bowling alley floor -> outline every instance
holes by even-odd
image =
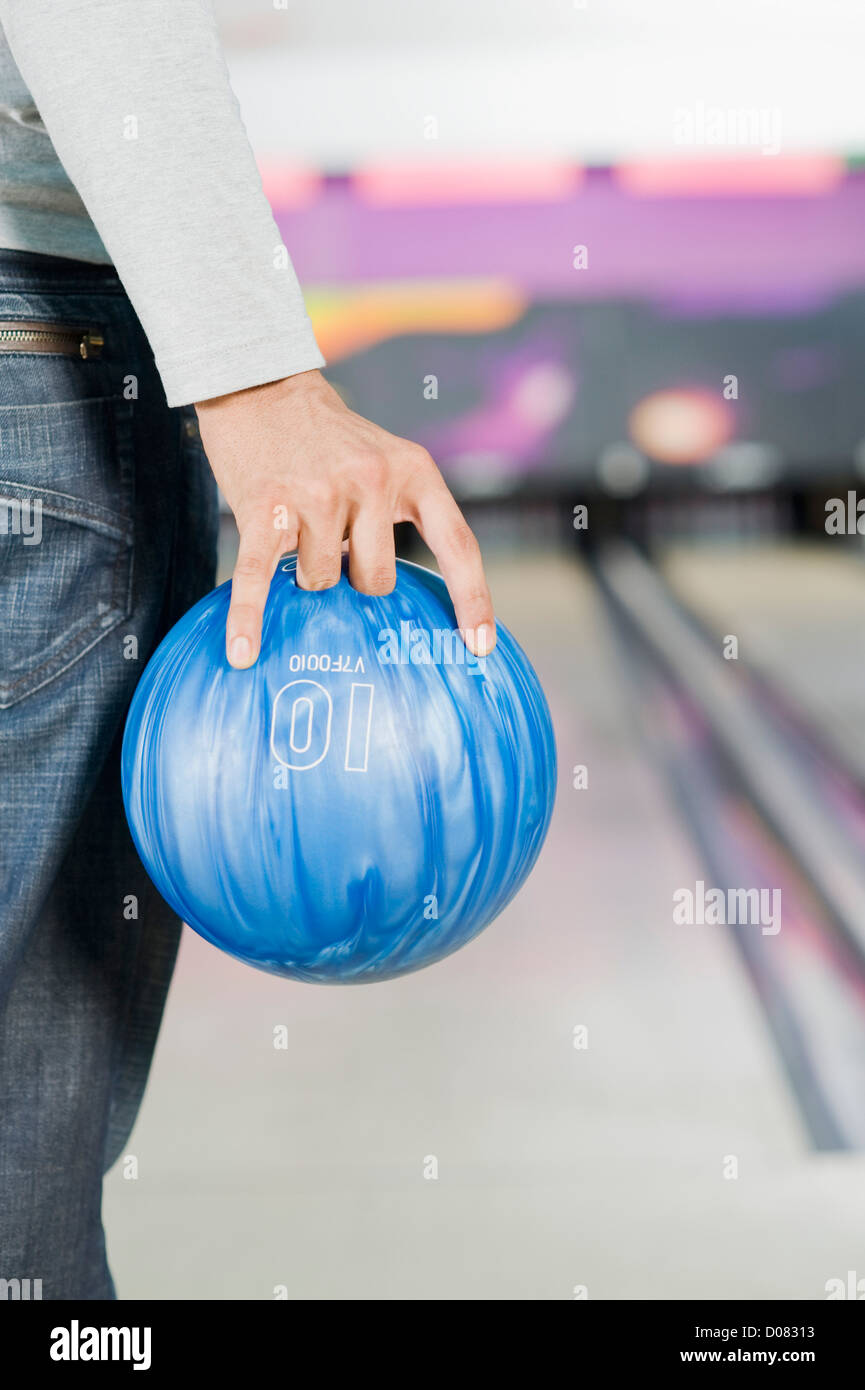
[[[714,631],[738,635],[741,658],[779,687],[816,728],[842,761],[865,779],[865,553],[860,544],[834,539],[819,542],[765,541],[757,544],[702,546],[679,544],[668,551],[663,568],[670,584]]]
[[[673,925],[672,892],[701,878],[702,865],[665,786],[642,746],[615,647],[588,576],[574,562],[538,553],[489,563],[497,611],[532,656],[547,690],[557,731],[560,765],[558,801],[549,840],[532,878],[505,914],[469,948],[429,970],[393,983],[332,990],[275,979],[231,961],[187,931],[143,1110],[126,1152],[138,1160],[138,1177],[125,1179],[122,1159],[107,1179],[105,1209],[110,1255],[121,1299],[271,1299],[283,1288],[290,1299],[572,1299],[583,1285],[591,1299],[823,1298],[826,1280],[865,1272],[865,1154],[816,1155],[810,1148],[748,981],[724,928]],[[587,766],[588,788],[573,789],[572,768]],[[277,1026],[287,1029],[288,1049],[273,1047]],[[579,1028],[587,1029],[587,1047],[573,1045]]]

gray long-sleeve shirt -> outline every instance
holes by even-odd
[[[0,247],[115,264],[151,344],[170,405],[185,404],[323,366],[296,277],[267,202],[228,77],[209,0],[0,0]]]

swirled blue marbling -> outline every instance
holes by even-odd
[[[230,582],[205,597],[170,631],[148,663],[133,699],[124,734],[122,769],[124,804],[135,843],[154,884],[182,918],[208,941],[258,968],[308,981],[346,983],[388,979],[438,961],[473,938],[504,909],[534,865],[548,829],[556,786],[556,753],[549,711],[537,675],[512,635],[499,623],[497,647],[480,665],[461,646],[447,590],[437,574],[401,561],[395,591],[386,597],[368,597],[352,588],[345,573],[335,588],[313,593],[297,587],[294,558],[281,561],[267,600],[260,660],[241,672],[228,666],[224,649]]]

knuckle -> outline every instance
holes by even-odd
[[[404,462],[407,483],[414,489],[420,488],[425,490],[432,489],[438,484],[443,481],[439,470],[434,460],[426,448],[420,445],[410,444],[405,451]]]
[[[464,597],[465,606],[472,609],[475,613],[478,620],[491,615],[489,594],[483,589],[476,588],[468,590]]]
[[[390,466],[387,458],[383,453],[371,452],[361,456],[355,460],[353,471],[357,480],[363,487],[365,491],[371,490],[375,491],[384,490],[390,477]]]
[[[250,551],[239,556],[234,569],[234,574],[236,578],[257,580],[263,577],[267,571],[267,563],[265,558],[259,551]]]
[[[467,522],[461,520],[452,529],[450,535],[450,543],[454,552],[458,557],[469,560],[473,560],[479,556],[479,547],[475,536]]]
[[[363,587],[365,592],[375,596],[383,596],[392,592],[396,583],[395,569],[391,567],[380,566],[372,569],[366,578]]]
[[[305,576],[305,581],[302,586],[310,591],[323,591],[335,586],[337,582],[337,576],[332,574],[314,574],[309,576]]]
[[[263,579],[267,572],[260,555],[242,555],[235,564],[234,571],[234,580],[246,580],[257,582]]]
[[[312,479],[306,483],[304,491],[306,504],[316,510],[331,510],[335,507],[337,500],[337,491],[329,480],[321,479]]]
[[[301,566],[304,586],[310,589],[322,589],[331,587],[338,582],[341,574],[341,552],[327,552],[323,553],[319,551],[314,559]]]
[[[430,468],[436,468],[434,460],[429,451],[422,445],[415,443],[411,443],[408,450],[408,457],[415,466],[420,466]]]
[[[261,610],[256,605],[245,602],[236,602],[231,605],[229,620],[229,628],[234,634],[239,630],[246,631],[254,627],[261,616]]]

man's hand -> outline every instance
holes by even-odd
[[[396,581],[393,523],[412,521],[435,556],[450,593],[464,640],[476,655],[488,654],[496,643],[493,612],[478,545],[431,457],[422,447],[391,434],[349,410],[317,370],[196,404],[202,439],[213,473],[236,517],[240,537],[226,637],[228,661],[238,669],[253,665],[259,653],[263,612],[270,584],[281,554],[298,550],[298,582],[303,589],[325,589],[339,582],[344,539],[348,541],[350,583],[370,596],[390,593]]]

